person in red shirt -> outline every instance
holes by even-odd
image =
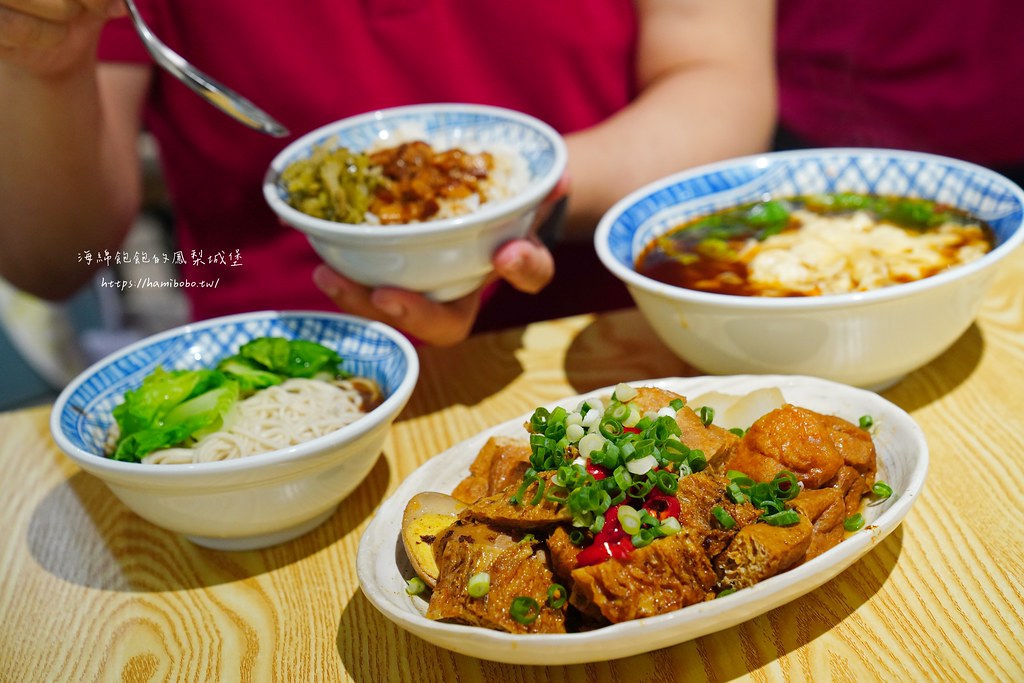
[[[439,0],[338,0],[332,2],[136,0],[155,34],[195,65],[266,109],[296,136],[331,121],[378,108],[429,101],[462,101],[510,107],[544,119],[566,135],[571,161],[560,191],[569,193],[563,239],[587,243],[601,214],[628,191],[656,178],[696,164],[768,148],[775,113],[771,2],[743,0],[519,0],[515,2]],[[133,32],[119,0],[0,0],[0,253],[0,273],[17,287],[52,300],[70,295],[96,271],[75,261],[81,252],[117,253],[141,202],[136,140],[143,125],[157,141],[173,211],[183,278],[220,279],[216,289],[187,290],[195,319],[255,309],[331,308],[382,320],[427,343],[453,344],[467,336],[477,318],[484,289],[450,304],[437,304],[409,291],[361,288],[322,265],[302,235],[279,224],[261,198],[260,183],[269,161],[288,142],[249,130],[213,108],[152,64]],[[553,255],[536,239],[508,243],[493,256],[497,273],[517,290],[539,292],[554,277]]]
[[[779,83],[779,129],[774,146],[779,149],[818,146],[886,147],[942,154],[994,168],[1020,183],[1024,182],[1024,64],[1024,44],[1018,32],[1024,27],[1024,4],[1016,0],[947,0],[943,2],[868,0],[779,0],[777,22],[777,64]]]

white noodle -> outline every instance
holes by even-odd
[[[210,462],[245,457],[295,445],[325,435],[351,423],[363,415],[363,392],[368,388],[377,389],[369,380],[355,378],[330,382],[309,379],[291,378],[279,385],[268,387],[237,403],[226,418],[223,429],[205,436],[190,447],[177,447],[154,451],[141,459],[144,464],[177,464]]]

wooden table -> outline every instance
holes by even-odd
[[[482,429],[562,397],[626,380],[696,374],[658,343],[635,310],[569,318],[477,337],[454,349],[422,349],[422,377],[409,405],[395,426],[381,458],[361,488],[320,528],[293,542],[259,552],[225,553],[202,549],[139,519],[60,453],[49,435],[47,407],[0,414],[0,470],[3,474],[0,571],[0,681],[387,681],[478,681],[557,682],[709,680],[920,681],[1024,681],[1024,307],[1024,252],[1017,252],[1003,268],[974,325],[945,354],[883,394],[912,414],[928,436],[932,460],[925,492],[899,529],[868,555],[822,588],[742,625],[674,647],[621,660],[568,667],[512,667],[450,653],[410,636],[387,621],[361,594],[354,570],[359,536],[377,506],[409,472],[432,455]]]

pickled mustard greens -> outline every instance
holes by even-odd
[[[514,164],[507,158],[497,158],[490,152],[471,153],[459,148],[436,150],[424,140],[412,140],[389,147],[361,153],[342,147],[332,148],[330,141],[315,147],[309,157],[292,162],[282,172],[280,183],[287,193],[289,206],[314,217],[341,223],[384,225],[406,224],[453,217],[471,212],[483,203],[506,196],[515,191],[514,185],[523,183],[522,171],[513,184],[508,182]],[[495,183],[491,173],[497,169],[504,180]]]
[[[373,164],[367,154],[354,152],[344,147],[332,148],[325,144],[315,147],[309,157],[292,162],[282,172],[281,181],[288,194],[288,203],[299,211],[318,218],[345,223],[360,223],[364,221],[375,191],[381,181],[381,168]]]

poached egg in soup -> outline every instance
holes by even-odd
[[[990,226],[955,207],[923,199],[843,193],[834,193],[762,200],[726,209],[691,220],[652,241],[637,258],[636,271],[652,279],[688,289],[732,295],[785,297],[853,293],[918,280],[981,257],[993,248],[994,240]]]

